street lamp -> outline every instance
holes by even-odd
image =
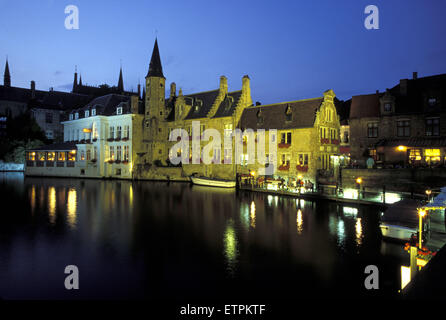
[[[424,192],[427,194],[427,199],[429,203],[430,200],[430,196],[432,192],[432,190],[428,189]]]
[[[407,149],[407,147],[402,145],[401,145],[397,147],[397,150],[400,151],[406,151]]]
[[[361,183],[363,182],[361,177],[357,177],[356,179],[356,183],[358,188],[358,199],[360,199],[360,195]]]
[[[419,218],[419,248],[421,251],[422,247],[422,230],[423,218],[426,214],[426,211],[422,209],[420,209],[418,210]]]

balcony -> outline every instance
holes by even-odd
[[[321,138],[321,144],[330,144],[330,139],[328,138]]]
[[[340,140],[336,139],[332,139],[331,142],[331,143],[335,145],[339,145],[340,144]]]
[[[278,146],[278,148],[288,148],[292,145],[289,143],[279,143]]]

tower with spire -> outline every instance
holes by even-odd
[[[11,85],[11,78],[9,69],[8,58],[6,58],[6,61],[4,73],[4,83],[3,83],[5,87],[10,87]]]
[[[146,87],[145,114],[145,119],[152,119],[163,120],[165,116],[165,101],[164,103],[165,95],[165,78],[163,74],[157,39],[156,38],[152,54],[148,72],[146,76]]]

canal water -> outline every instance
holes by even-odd
[[[400,285],[400,266],[408,263],[408,258],[401,245],[383,242],[379,230],[380,209],[364,206],[352,207],[324,201],[303,201],[294,198],[194,186],[185,183],[137,182],[110,180],[43,178],[24,178],[21,173],[0,173],[0,194],[2,207],[0,215],[0,299],[164,299],[193,300],[207,299],[225,301],[232,299],[257,299],[257,304],[268,299],[326,298],[395,297]],[[366,290],[363,283],[367,276],[364,272],[366,265],[377,265],[379,272],[379,290]],[[66,290],[64,286],[66,265],[76,265],[79,270],[79,290]]]

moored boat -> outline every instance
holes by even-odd
[[[236,186],[236,181],[230,180],[219,179],[203,177],[191,176],[191,180],[193,184],[205,186],[215,187],[228,188],[235,188]]]

